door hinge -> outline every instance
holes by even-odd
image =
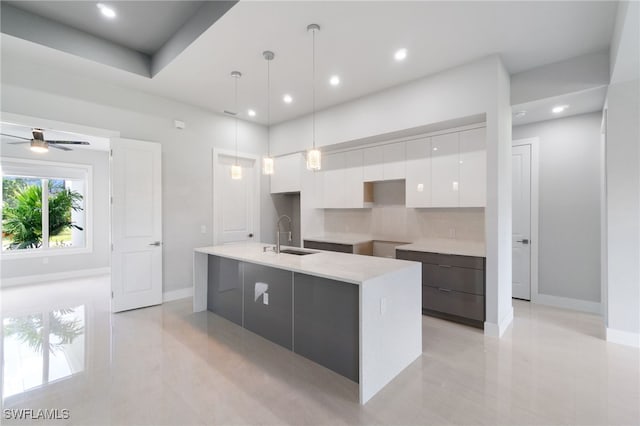
[[[114,245],[112,242],[111,247],[111,251],[114,251]]]
[[[114,296],[113,290],[111,293],[111,298],[115,297]]]
[[[113,155],[113,151],[111,148],[110,153],[111,158]]]
[[[113,204],[113,196],[111,196],[110,199],[110,203]]]

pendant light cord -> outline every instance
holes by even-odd
[[[237,118],[238,110],[238,78],[240,77],[234,77],[235,79],[235,110],[236,114],[235,121],[235,131],[236,153],[236,166],[239,165],[238,158],[238,116]]]
[[[267,60],[267,132],[268,130],[267,137],[267,141],[268,149],[267,156],[270,157],[270,128],[269,130],[270,122],[270,64],[271,60]]]
[[[316,115],[315,106],[316,101],[315,98],[315,85],[316,81],[315,76],[315,36],[316,32],[315,28],[312,32],[312,105],[313,109],[312,120],[312,133],[313,137],[312,141],[313,145],[313,149],[315,149],[315,129],[316,125],[315,120],[315,113]]]

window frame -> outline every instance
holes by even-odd
[[[79,178],[66,176],[66,179],[83,179],[85,183],[85,194],[83,194],[85,221],[85,242],[84,247],[75,247],[65,248],[44,246],[44,231],[43,235],[43,246],[35,249],[9,250],[0,250],[0,256],[7,259],[17,259],[86,254],[93,253],[93,166],[89,164],[56,162],[52,161],[27,159],[16,157],[0,157],[0,177],[9,176],[21,176],[10,170],[11,168],[28,170],[47,169],[69,169],[71,175],[83,176]],[[46,176],[41,172],[36,172],[34,177],[42,179],[65,178],[64,176]],[[0,230],[3,225],[0,220]],[[46,202],[43,198],[43,207]],[[48,225],[48,216],[45,221]],[[46,223],[43,219],[43,228]]]

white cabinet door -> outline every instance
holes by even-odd
[[[459,180],[459,207],[486,207],[486,155],[485,128],[481,128],[460,132],[459,137]]]
[[[363,179],[365,182],[380,181],[384,179],[383,163],[384,163],[384,146],[374,146],[376,147],[365,148],[363,151]]]
[[[353,151],[348,151],[344,153],[344,163],[345,165],[343,177],[343,186],[342,207],[347,208],[362,208],[364,194],[363,187],[363,150],[355,150]]]
[[[405,151],[405,142],[400,142],[398,143],[389,144],[383,146],[383,180],[392,180],[405,179],[406,174],[405,169],[406,154]]]
[[[295,153],[284,156],[274,158],[274,172],[271,176],[271,193],[284,193],[299,192],[301,189],[301,174],[303,161],[301,153]]]
[[[411,208],[422,208],[431,206],[431,187],[432,183],[431,176],[431,138],[420,139],[406,142],[406,207]]]
[[[440,135],[432,137],[431,141],[432,145],[431,157],[432,165],[432,207],[459,207],[459,134],[457,133],[449,133],[451,134]]]
[[[323,208],[341,208],[345,198],[344,183],[343,178],[344,174],[345,160],[344,153],[327,154],[323,159],[323,168],[322,172],[323,178]]]

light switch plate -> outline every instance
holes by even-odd
[[[263,296],[263,303],[266,305],[270,304],[269,303],[269,295],[268,293],[264,293]]]

